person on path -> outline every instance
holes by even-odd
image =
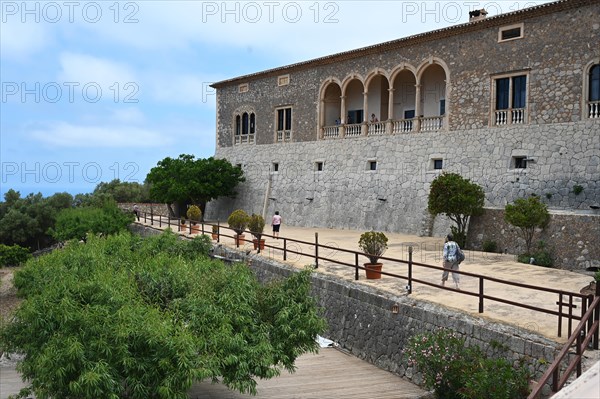
[[[441,285],[445,287],[445,283],[448,279],[449,272],[452,271],[452,278],[454,282],[456,289],[459,290],[460,274],[453,272],[458,270],[460,262],[459,261],[457,255],[460,249],[457,243],[453,240],[453,236],[449,233],[446,238],[445,243],[443,249],[443,267],[445,270],[443,271]]]
[[[134,204],[133,208],[133,212],[137,218],[137,221],[141,220],[140,219],[140,212],[137,204]]]
[[[279,238],[279,234],[280,228],[282,221],[282,217],[280,216],[278,211],[276,211],[272,219],[273,236],[277,239]]]

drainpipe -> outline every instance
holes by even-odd
[[[269,170],[269,176],[267,182],[267,187],[265,193],[263,207],[262,216],[266,221],[266,214],[268,202],[270,196],[272,177],[272,175]]]

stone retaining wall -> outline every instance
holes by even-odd
[[[535,249],[540,241],[544,242],[546,248],[553,256],[556,267],[569,270],[582,271],[590,267],[600,267],[600,214],[555,213],[551,211],[551,217],[548,226],[542,230],[537,230],[533,243]],[[468,237],[468,248],[476,250],[482,250],[484,241],[496,241],[498,251],[514,254],[520,254],[525,252],[525,242],[519,235],[518,229],[504,221],[504,209],[486,209],[483,215],[471,219]]]
[[[145,212],[148,214],[153,214],[159,216],[168,216],[169,214],[166,204],[156,203],[137,203],[138,207],[141,212]],[[134,203],[119,203],[118,206],[123,210],[133,212]]]
[[[419,385],[423,384],[422,375],[407,365],[403,358],[403,349],[412,335],[427,331],[433,331],[439,328],[449,328],[465,336],[469,345],[477,345],[487,351],[488,355],[493,355],[490,344],[499,345],[506,349],[499,355],[513,361],[516,366],[522,358],[528,363],[536,381],[541,377],[560,349],[560,345],[544,337],[527,330],[527,321],[520,327],[496,323],[445,308],[439,305],[420,300],[413,300],[409,295],[397,296],[362,285],[318,273],[312,273],[312,294],[317,300],[328,323],[328,331],[323,335],[339,344],[341,348],[348,351],[353,355],[377,366],[406,378]],[[297,270],[292,267],[257,256],[244,257],[243,253],[220,246],[216,250],[222,255],[246,259],[260,281],[263,282],[286,277]],[[550,393],[550,387],[546,387],[546,394]],[[392,309],[395,305],[398,309],[397,313]]]

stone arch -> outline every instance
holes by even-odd
[[[349,75],[345,77],[342,81],[341,87],[342,89],[342,95],[346,95],[347,86],[353,81],[356,80],[360,81],[364,88],[364,78],[359,74],[349,74]]]
[[[394,120],[408,120],[414,118],[417,114],[417,98],[416,94],[417,86],[417,72],[415,67],[404,62],[393,69],[391,77],[391,86],[393,93],[391,97],[390,118]],[[410,131],[414,127],[412,123],[407,123],[402,127],[402,131]]]
[[[377,67],[370,71],[366,76],[364,80],[364,87],[368,87],[372,80],[378,76],[382,76],[386,78],[386,80],[390,81],[389,76],[389,74],[384,69]]]
[[[344,118],[343,122],[349,124],[355,124],[362,123],[365,119],[364,106],[365,108],[365,91],[364,80],[359,74],[353,74],[344,79],[342,89],[342,97],[344,100],[342,106],[342,114]]]
[[[390,98],[389,91],[390,85],[388,75],[382,68],[377,68],[373,70],[366,76],[364,88],[365,92],[365,110],[365,120],[372,122],[372,115],[378,121],[385,121],[389,119],[389,104]]]
[[[417,73],[417,69],[413,66],[411,64],[405,63],[401,63],[392,69],[389,80],[391,85],[393,85],[396,78],[400,73],[406,71],[410,71],[415,77],[415,81],[416,79]]]
[[[342,95],[341,82],[337,79],[329,79],[321,85],[320,93],[319,126],[320,127],[337,125],[341,123],[342,115],[341,111],[342,103]]]
[[[434,117],[438,119],[423,121],[421,126],[421,130],[440,130],[447,125],[447,116],[449,112],[450,82],[450,74],[447,64],[442,60],[436,57],[430,57],[417,68],[417,116],[427,118]],[[431,122],[431,126],[426,125]]]
[[[326,78],[321,84],[319,91],[319,99],[323,99],[325,94],[325,91],[329,85],[333,83],[337,84],[340,88],[342,87],[342,83],[338,78],[329,76],[331,77]]]
[[[597,87],[591,87],[592,72],[595,78],[600,71],[600,57],[596,57],[586,64],[583,70],[582,97],[582,101],[583,119],[595,119],[600,118],[600,104],[593,94],[597,95],[598,91]]]

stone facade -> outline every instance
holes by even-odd
[[[223,199],[208,205],[206,218],[225,220],[231,211],[238,208],[265,215],[280,210],[285,222],[294,225],[394,231],[424,235],[443,235],[448,231],[449,221],[441,217],[433,219],[426,210],[430,182],[443,171],[457,172],[485,188],[486,207],[500,208],[520,197],[535,194],[547,199],[550,209],[596,213],[591,207],[600,206],[600,117],[591,117],[587,92],[591,68],[600,63],[598,44],[600,40],[600,0],[566,0],[310,61],[217,83],[217,156],[241,165],[247,178],[235,200]],[[498,111],[498,80],[523,76],[526,82],[523,108]],[[278,135],[281,108],[291,108],[290,140]],[[252,114],[251,136],[240,142],[239,131],[245,129],[235,118]],[[522,37],[511,40],[498,40],[504,29],[517,26]],[[349,119],[356,110],[363,112],[364,123],[351,124]],[[369,114],[376,113],[382,121],[377,124],[368,122]],[[279,85],[281,75],[289,75],[289,84]],[[511,95],[518,83],[511,79]],[[247,85],[247,91],[240,90],[240,84]],[[577,185],[583,190],[575,195]]]
[[[600,214],[593,215],[587,214],[565,214],[552,212],[549,225],[542,230],[537,231],[534,240],[534,245],[540,241],[544,242],[548,251],[552,254],[556,266],[564,269],[580,271],[590,268],[600,268],[600,246],[598,242],[600,235]],[[468,246],[473,249],[482,250],[483,242],[487,240],[496,242],[499,251],[518,254],[525,252],[525,241],[519,236],[517,228],[508,224],[504,220],[504,209],[486,209],[483,216],[474,217],[471,221],[468,237]]]

